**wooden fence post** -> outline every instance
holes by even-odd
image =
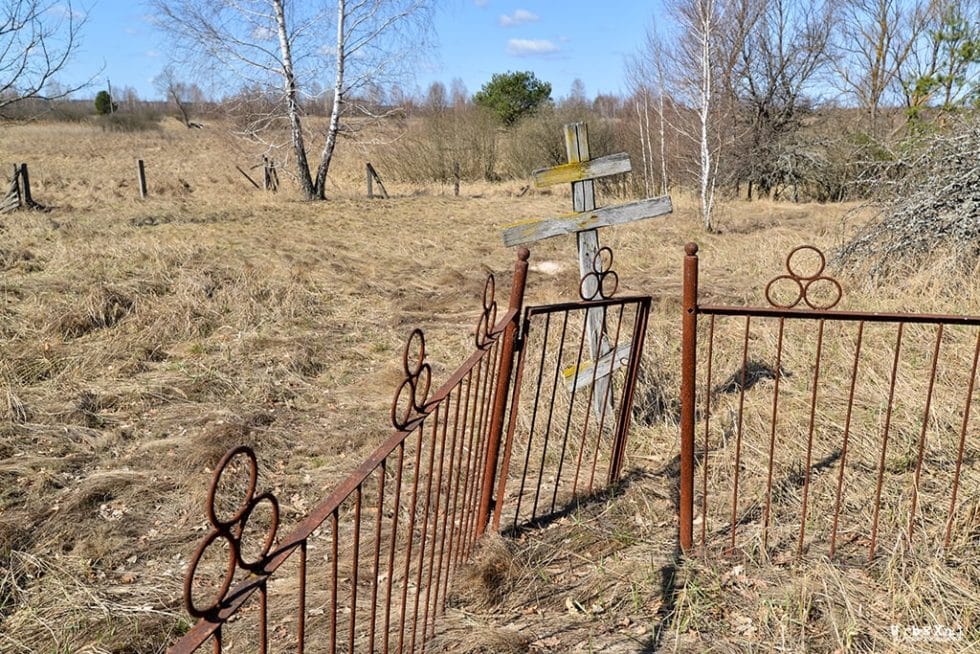
[[[31,189],[28,169],[28,165],[26,163],[22,163],[20,167],[20,176],[23,187],[22,202],[23,206],[30,208],[34,206]]]
[[[690,552],[693,541],[694,450],[696,379],[697,319],[698,287],[698,245],[689,242],[685,247],[685,256],[683,270],[683,311],[682,334],[680,449],[679,512],[679,536],[681,549],[686,554]]]
[[[368,198],[370,199],[374,197],[373,188],[373,183],[377,183],[381,193],[381,197],[385,199],[389,199],[388,193],[379,175],[370,162],[367,162],[366,167]]]
[[[454,179],[454,196],[458,197],[460,193],[460,189],[461,175],[460,165],[459,161],[454,161],[453,169]]]
[[[144,160],[142,159],[138,159],[138,180],[140,196],[141,199],[146,199],[148,193],[147,188]]]

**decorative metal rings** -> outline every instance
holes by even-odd
[[[212,528],[199,544],[189,564],[184,582],[184,601],[189,614],[196,618],[211,615],[219,609],[225,600],[233,582],[236,570],[256,572],[263,568],[273,547],[279,523],[279,505],[275,496],[270,493],[255,494],[258,476],[258,466],[256,457],[252,449],[246,446],[238,446],[226,453],[219,463],[213,475],[205,507],[208,520]],[[193,591],[195,576],[205,553],[220,539],[224,539],[229,552],[227,568],[218,590],[209,604],[202,608],[194,600]],[[216,497],[222,477],[233,461],[243,456],[247,466],[248,479],[247,488],[233,515],[226,519],[219,518],[216,506]],[[242,544],[248,522],[257,507],[264,502],[269,505],[272,516],[261,547],[254,561],[245,561]]]
[[[425,338],[421,329],[414,329],[407,342],[403,354],[403,368],[404,378],[395,394],[391,408],[391,422],[395,429],[401,431],[406,430],[417,417],[424,412],[432,380],[431,366],[426,362]]]
[[[826,267],[826,257],[817,247],[804,245],[791,250],[785,261],[787,273],[776,277],[767,284],[765,291],[766,300],[775,308],[784,309],[793,309],[802,302],[812,310],[829,310],[836,306],[842,298],[842,288],[838,281],[831,277],[823,274]],[[819,262],[816,270],[808,274],[803,274],[794,267],[794,257],[804,251],[813,252],[818,258]],[[773,297],[778,286],[789,287],[789,292],[785,295],[790,301],[781,301]],[[821,287],[830,292],[821,293]],[[797,261],[795,266],[801,265]]]
[[[492,341],[492,334],[497,321],[497,305],[495,299],[495,279],[493,274],[489,274],[486,281],[482,300],[483,310],[479,319],[475,334],[475,344],[478,349],[485,349],[489,347]]]
[[[585,301],[593,301],[611,298],[618,289],[619,281],[617,273],[612,269],[613,259],[613,251],[608,247],[603,247],[593,256],[592,270],[582,277],[579,289],[580,297]]]

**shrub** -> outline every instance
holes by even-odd
[[[111,114],[117,109],[117,105],[111,100],[111,97],[107,91],[103,90],[98,92],[94,101],[96,113],[101,116]]]

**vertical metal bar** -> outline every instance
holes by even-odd
[[[421,521],[422,531],[420,538],[416,578],[411,643],[409,651],[415,652],[420,601],[422,592],[422,580],[424,572],[426,550],[428,535],[429,517],[431,502],[433,475],[436,447],[439,430],[439,422],[440,404],[435,407],[431,442],[429,448],[428,467],[426,475],[426,487],[424,508]]]
[[[464,412],[462,433],[459,429],[459,414],[461,405],[468,406],[468,381],[467,385],[467,392],[462,391],[462,379],[458,387],[460,396],[457,402],[454,421],[454,435],[453,456],[455,457],[457,440],[459,444],[459,453],[452,465],[452,507],[450,511],[449,535],[448,539],[449,543],[447,556],[445,585],[443,594],[444,599],[448,593],[448,586],[452,570],[454,569],[456,553],[459,549],[456,545],[457,523],[461,523],[461,512],[459,505],[460,480],[462,475],[463,450],[465,443],[465,427],[466,417]]]
[[[469,493],[466,499],[467,517],[465,536],[465,556],[468,556],[472,548],[476,532],[475,526],[481,489],[483,465],[485,461],[486,429],[489,413],[491,379],[496,361],[497,350],[496,342],[490,351],[490,356],[484,356],[483,362],[486,368],[486,373],[483,378],[482,389],[479,393],[480,410],[479,419],[476,428],[476,440],[472,465],[469,474],[472,479]]]
[[[462,424],[462,430],[460,434],[460,445],[453,502],[454,506],[454,518],[451,532],[454,554],[452,561],[454,566],[460,563],[459,554],[462,548],[461,543],[464,526],[464,519],[465,511],[463,507],[466,495],[466,467],[468,463],[464,465],[463,460],[464,451],[467,451],[467,427],[472,385],[472,370],[467,373],[465,399],[463,403],[464,408]]]
[[[213,654],[219,654],[223,651],[222,644],[222,628],[219,624],[212,636],[212,646]]]
[[[880,501],[884,475],[884,470],[887,448],[889,440],[890,428],[896,380],[902,342],[904,323],[898,323],[897,338],[891,374],[888,399],[881,452],[873,513],[873,522],[869,548],[869,561],[873,559],[876,548],[880,509]]]
[[[298,578],[299,592],[298,621],[297,628],[297,650],[299,654],[303,654],[305,650],[305,633],[306,611],[306,578],[307,556],[308,543],[305,538],[301,543],[300,547],[299,562],[299,580]]]
[[[978,331],[977,342],[975,350],[967,393],[958,451],[950,504],[948,515],[944,545],[944,549],[948,551],[951,538],[956,506],[958,488],[963,460],[966,435],[970,416],[978,363],[980,356],[980,331]]]
[[[593,404],[593,396],[595,392],[598,372],[598,365],[593,365],[592,378],[589,384],[589,390],[587,399],[585,405],[585,414],[582,425],[582,436],[579,444],[579,448],[576,465],[576,470],[575,477],[573,481],[572,492],[573,497],[577,494],[578,485],[583,457],[587,449],[587,441]]]
[[[493,410],[490,423],[490,430],[486,463],[483,473],[483,483],[477,520],[476,537],[482,536],[490,519],[490,510],[493,494],[493,485],[498,464],[500,441],[503,429],[508,394],[513,368],[514,351],[516,346],[518,321],[523,304],[530,252],[525,246],[518,251],[518,259],[515,266],[509,303],[510,309],[515,312],[512,320],[507,324],[501,340],[503,344],[499,364]],[[493,326],[488,325],[489,331]]]
[[[763,550],[768,552],[768,535],[771,511],[771,502],[774,460],[774,452],[777,424],[779,390],[782,369],[781,364],[784,336],[785,319],[781,316],[779,323],[777,346],[777,353],[772,407],[771,412],[771,425],[768,455],[768,467],[766,491],[766,500],[764,512],[763,539]]]
[[[138,178],[138,184],[140,196],[141,199],[146,199],[148,192],[145,170],[144,159],[138,159],[138,166],[137,170]]]
[[[736,538],[737,510],[741,460],[740,462],[743,428],[745,387],[747,383],[747,374],[748,360],[747,355],[751,321],[751,317],[746,315],[741,373],[741,382],[739,386],[739,407],[737,417],[735,458],[734,463],[734,475],[732,499],[731,530],[730,550],[734,551]]]
[[[455,407],[454,416],[453,434],[450,446],[450,458],[448,466],[448,478],[446,484],[446,493],[445,506],[437,571],[435,604],[438,606],[440,592],[442,592],[444,609],[452,563],[452,531],[455,524],[455,504],[454,481],[458,482],[458,475],[456,469],[456,447],[458,436],[458,419],[461,402],[457,400]],[[457,395],[461,398],[461,385],[456,386]],[[443,580],[444,562],[445,564],[445,579]]]
[[[843,481],[849,442],[850,430],[857,376],[863,339],[864,321],[860,321],[858,327],[855,350],[845,423],[839,468],[830,549],[829,558],[833,559],[836,551],[836,541],[841,503],[842,499]]]
[[[379,473],[377,511],[374,536],[374,545],[372,571],[372,581],[371,612],[368,638],[369,652],[373,654],[375,650],[375,640],[377,616],[378,585],[381,541],[382,537],[382,521],[384,510],[385,485],[387,470],[387,459],[383,459],[378,469]]]
[[[701,538],[701,547],[704,548],[706,544],[706,527],[708,519],[708,483],[709,461],[709,444],[711,409],[711,388],[713,357],[713,345],[715,326],[715,315],[711,314],[709,321],[709,326],[706,379],[704,390],[705,401],[704,440],[702,464],[703,472]],[[692,514],[693,512],[693,488],[692,490]],[[693,469],[692,471],[692,486],[693,484]]]
[[[486,383],[483,371],[486,361],[485,356],[476,368],[477,372],[473,393],[473,411],[471,417],[466,468],[466,477],[462,499],[463,518],[463,527],[460,534],[460,561],[464,560],[469,546],[474,505],[472,499],[477,483],[475,471],[479,465],[480,435],[484,412],[484,406],[481,400]]]
[[[611,389],[611,384],[607,384],[602,388],[601,407],[599,421],[588,488],[587,492],[592,493],[598,461],[598,455],[601,448],[601,442],[604,431],[605,423],[608,409],[613,409],[610,395]],[[614,342],[612,348],[612,352],[619,348],[619,339],[623,320],[624,310],[624,306],[620,304]],[[603,311],[603,325],[606,321],[606,309],[604,306]]]
[[[618,414],[613,406],[612,397],[613,387],[611,375],[606,390],[605,404],[614,412],[610,419],[616,423],[612,426],[613,433],[609,455],[609,463],[606,476],[607,481],[611,479],[613,475],[615,463],[615,450],[618,445],[616,428],[623,409],[621,406]],[[625,305],[621,304],[618,309],[617,325],[614,340],[610,351],[615,352],[619,350],[621,333],[625,312]],[[605,420],[605,414],[604,412],[599,422],[602,424]]]
[[[808,503],[808,496],[811,473],[813,435],[815,427],[816,410],[821,362],[825,321],[821,319],[818,324],[818,334],[812,390],[808,434],[806,459],[804,473],[804,483],[802,497],[801,517],[797,556],[801,556],[804,542]]]
[[[552,496],[550,512],[554,513],[557,502],[557,496],[565,457],[567,450],[568,438],[577,392],[577,377],[581,364],[585,343],[585,336],[588,325],[588,313],[584,311],[582,331],[572,376],[572,387],[563,434],[561,451]],[[596,374],[598,369],[598,359],[593,364],[593,378]]]
[[[507,434],[497,487],[497,500],[494,507],[493,518],[493,530],[499,531],[504,502],[506,495],[506,485],[509,475],[513,443],[515,433],[522,386],[526,349],[523,345],[527,339],[529,328],[529,321],[525,321],[518,354],[517,367],[514,379],[514,383]]]
[[[941,343],[945,325],[941,323],[938,326],[932,359],[931,369],[920,434],[918,444],[917,459],[912,492],[911,505],[908,526],[908,538],[911,543],[913,533],[915,516],[917,505],[919,486],[924,450],[924,443],[930,417],[930,413]]]
[[[692,547],[693,527],[694,447],[694,438],[696,390],[696,348],[698,285],[698,245],[689,242],[685,247],[685,254],[683,276],[683,305],[681,378],[680,471],[680,485],[679,528],[680,546],[684,553],[689,553]]]
[[[393,580],[395,573],[395,555],[398,539],[398,519],[401,494],[405,448],[403,440],[399,445],[398,466],[396,476],[395,495],[393,505],[393,512],[390,547],[388,554],[387,575],[386,586],[384,644],[383,650],[384,654],[388,654],[389,650]]]
[[[360,483],[355,490],[354,524],[352,560],[351,567],[351,599],[349,629],[348,648],[350,652],[354,651],[356,627],[357,605],[357,599],[360,545],[361,508],[363,493]]]
[[[335,654],[336,650],[337,630],[337,601],[338,577],[338,508],[331,513],[332,533],[331,576],[331,594],[330,643],[330,652]]]
[[[516,528],[519,522],[521,505],[523,501],[532,448],[533,439],[535,431],[541,392],[541,387],[544,374],[544,366],[550,327],[551,313],[545,315],[545,323],[541,349],[541,355],[538,367],[538,372],[535,395],[532,411],[531,424],[528,434],[526,446],[525,458],[515,512],[514,527]],[[527,341],[525,337],[525,348]]]
[[[545,430],[539,471],[537,475],[536,486],[531,516],[533,521],[536,517],[541,487],[544,475],[544,470],[550,436],[559,376],[561,376],[561,360],[565,342],[569,314],[566,310],[563,314],[563,321],[554,374],[549,405],[548,417]]]
[[[438,469],[436,481],[436,501],[433,513],[433,545],[430,549],[429,570],[426,585],[426,593],[425,608],[423,617],[422,648],[424,653],[427,636],[427,629],[430,606],[431,594],[436,563],[436,552],[439,552],[439,565],[441,569],[442,549],[444,545],[445,519],[440,522],[440,511],[442,507],[442,484],[445,460],[446,439],[448,419],[444,419],[442,423]],[[447,417],[451,406],[452,391],[446,397],[446,409]],[[438,602],[439,582],[437,575],[436,582],[435,604]],[[442,531],[443,537],[440,542],[439,528],[441,523],[443,527]],[[433,608],[433,626],[435,621],[435,612]]]
[[[645,341],[645,337],[650,306],[650,300],[646,299],[637,306],[637,314],[634,329],[627,375],[623,390],[623,397],[617,425],[617,434],[613,451],[613,463],[611,467],[610,484],[618,482],[620,478],[627,444],[635,393],[642,353]]]
[[[404,650],[405,625],[407,616],[408,592],[414,541],[415,522],[416,518],[421,455],[424,439],[421,425],[417,430],[418,437],[414,465],[412,496],[406,533],[406,549],[404,573],[402,588],[398,652],[401,654]]]
[[[259,586],[260,600],[260,645],[259,650],[260,654],[265,654],[268,650],[268,601],[266,584],[264,582]]]

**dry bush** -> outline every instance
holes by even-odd
[[[399,181],[418,183],[434,182],[444,184],[451,183],[454,178],[455,164],[459,164],[461,179],[469,181],[494,181],[498,175],[498,126],[492,114],[478,107],[468,107],[461,109],[433,109],[405,121],[386,137],[382,145],[370,148],[377,167],[387,181],[389,177]]]
[[[980,150],[980,118],[965,119],[915,145],[915,152],[894,166],[902,172],[899,180],[881,189],[882,201],[877,207],[877,216],[837,252],[836,257],[839,263],[879,279],[890,274],[905,273],[921,268],[926,260],[952,265],[968,277],[980,262],[980,163],[976,155]]]

